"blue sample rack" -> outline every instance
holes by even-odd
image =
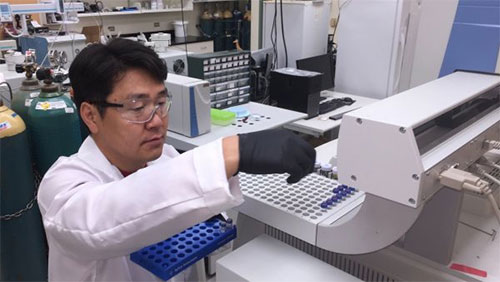
[[[210,219],[187,229],[176,235],[166,240],[144,248],[131,254],[130,259],[152,273],[164,280],[168,280],[211,253],[225,244],[236,238],[236,226],[219,219]]]

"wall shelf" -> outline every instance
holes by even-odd
[[[241,0],[193,0],[193,3],[205,3],[222,2],[236,2]]]
[[[104,12],[98,13],[97,12],[93,13],[82,13],[78,14],[78,18],[94,17],[98,17],[103,16],[103,17],[112,16],[134,15],[145,14],[167,13],[168,12],[180,12],[182,8],[169,8],[167,9],[146,10],[128,11]],[[194,7],[190,6],[188,6],[182,9],[185,11],[192,11]]]

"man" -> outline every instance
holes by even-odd
[[[242,202],[237,177],[232,177],[239,171],[253,173],[290,173],[289,182],[295,182],[313,170],[315,150],[298,137],[285,131],[265,131],[224,138],[179,155],[171,146],[164,144],[168,121],[170,98],[164,84],[167,74],[165,65],[152,50],[132,41],[117,39],[106,45],[94,44],[84,49],[75,59],[69,70],[75,102],[90,134],[77,153],[69,157],[61,157],[47,172],[40,186],[38,199],[49,246],[49,280],[106,281],[140,281],[153,280],[154,276],[129,260],[129,254],[143,247],[163,240]]]

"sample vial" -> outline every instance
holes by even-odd
[[[314,172],[318,174],[320,173],[321,165],[321,163],[317,161],[316,161],[314,165]]]
[[[226,222],[224,221],[222,221],[219,223],[220,229],[221,232],[225,232],[226,230]]]
[[[338,180],[338,170],[336,166],[335,165],[332,169],[332,178],[336,180]]]
[[[221,232],[226,232],[231,230],[233,226],[233,222],[231,218],[227,218],[226,221],[222,221],[220,222],[220,226]]]
[[[324,176],[328,178],[331,178],[332,176],[332,165],[329,163],[324,163],[326,164],[322,164],[320,170],[320,175]]]

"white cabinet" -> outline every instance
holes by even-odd
[[[188,43],[187,46],[188,52],[199,53],[210,53],[214,52],[214,49],[213,40],[208,41],[198,42],[192,43]],[[185,51],[187,45],[183,44],[178,44],[180,45],[173,45],[168,47],[169,49]]]

